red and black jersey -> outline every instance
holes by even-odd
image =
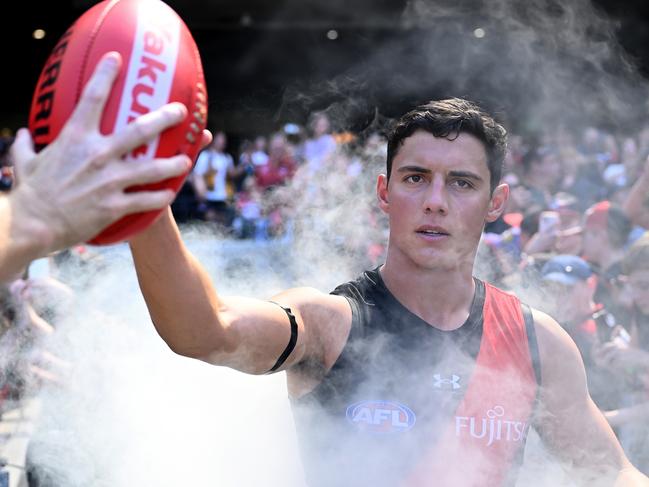
[[[364,272],[357,280],[339,286],[333,293],[347,297],[352,309],[352,327],[346,344],[336,363],[313,392],[291,401],[309,487],[358,485],[415,487],[432,485],[457,486],[513,485],[520,464],[540,380],[538,352],[530,310],[513,296],[475,278],[476,290],[468,319],[455,331],[441,331],[407,310],[385,287],[378,270]]]

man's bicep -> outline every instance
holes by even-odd
[[[283,307],[274,302],[244,297],[222,297],[219,313],[219,319],[224,330],[228,346],[217,349],[205,356],[197,358],[213,364],[227,366],[247,373],[262,374],[271,371],[284,351],[290,346],[289,354],[284,361],[289,362],[300,360],[305,348],[305,337],[303,320],[288,306]]]
[[[220,317],[225,328],[230,347],[200,358],[214,364],[227,366],[247,373],[260,374],[286,369],[302,361],[322,353],[319,347],[323,343],[322,330],[326,329],[326,324],[318,321],[326,318],[326,312],[319,314],[313,313],[312,308],[324,308],[335,314],[335,306],[331,306],[331,297],[314,289],[306,288],[298,288],[289,290],[266,301],[242,297],[223,297]]]
[[[541,362],[543,382],[539,397],[540,402],[535,421],[539,434],[554,453],[580,478],[584,476],[599,479],[615,475],[618,470],[629,465],[623,452],[612,430],[588,393],[584,364],[578,349],[566,332],[550,317],[535,310],[534,315]]]

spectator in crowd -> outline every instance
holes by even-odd
[[[268,236],[267,228],[269,224],[262,214],[262,194],[252,177],[244,180],[243,190],[237,193],[235,202],[236,216],[233,225],[236,237],[245,239],[250,238],[254,238],[260,241],[265,240]]]
[[[254,166],[258,166],[265,165],[268,159],[267,149],[266,148],[267,144],[267,140],[265,136],[259,136],[255,137],[254,144],[254,150],[251,156],[252,162]]]
[[[579,196],[580,210],[584,211],[597,202],[608,198],[608,189],[598,165],[597,161],[593,159],[587,159],[578,166],[577,172],[573,183],[567,190],[573,194]]]
[[[194,179],[195,189],[203,208],[205,221],[216,223],[225,228],[230,227],[235,213],[228,201],[227,180],[236,176],[241,172],[240,168],[236,169],[231,155],[226,152],[227,138],[225,132],[216,132],[210,145],[200,153],[193,171],[196,177]]]
[[[583,247],[583,230],[581,224],[581,213],[569,207],[557,207],[556,211],[559,213],[559,225],[553,249],[557,254],[567,254],[580,255]]]
[[[337,147],[336,142],[331,133],[331,127],[329,117],[323,112],[317,112],[311,116],[309,126],[311,133],[311,137],[306,140],[304,146],[304,156],[308,167],[311,173],[315,173],[322,169],[327,161],[334,153]]]
[[[539,146],[531,149],[524,157],[522,162],[523,166],[522,180],[530,194],[529,204],[543,208],[549,208],[553,194],[557,187],[558,182],[561,176],[561,163],[558,150],[550,146]]]
[[[36,306],[38,295],[47,292],[49,288],[54,288],[54,293],[58,295],[62,291],[71,294],[70,290],[63,284],[50,278],[42,279],[25,279],[19,278],[11,282],[0,284],[0,415],[3,408],[3,400],[20,401],[38,391],[39,386],[45,383],[61,383],[69,365],[66,361],[58,357],[47,349],[47,340],[56,330],[43,315],[47,310],[37,311]]]
[[[628,311],[622,304],[620,293],[621,291],[619,278],[622,271],[621,263],[632,228],[632,224],[622,209],[608,201],[601,201],[592,206],[585,212],[583,223],[583,248],[582,255],[589,263],[598,276],[598,284],[595,297],[596,301],[604,304],[621,324],[627,323],[628,317]]]
[[[528,255],[545,254],[562,254],[566,253],[579,254],[582,247],[582,229],[579,222],[580,214],[568,207],[560,207],[553,210],[547,210],[539,212],[539,218],[537,231],[525,244],[523,248],[524,253]]]
[[[602,173],[603,179],[608,187],[609,193],[609,197],[618,191],[626,187],[630,180],[635,180],[638,170],[638,148],[635,139],[631,137],[625,137],[621,143],[621,150],[619,160],[608,164]]]
[[[591,350],[597,339],[597,329],[592,317],[596,307],[593,300],[595,287],[592,270],[586,261],[575,255],[565,254],[552,257],[542,267],[542,279],[546,283],[554,299],[552,311],[557,320],[573,339],[578,347],[587,365],[590,359]],[[566,302],[571,304],[566,307]],[[560,298],[561,302],[556,301]]]
[[[589,390],[596,404],[602,409],[611,409],[619,407],[622,387],[608,368],[599,367],[594,360],[594,356],[600,344],[607,343],[615,336],[628,336],[628,332],[615,323],[614,319],[601,303],[597,303],[594,299],[597,278],[588,263],[576,255],[562,254],[551,258],[542,266],[542,280],[546,285],[547,298],[546,310],[553,315],[574,341],[582,356],[586,368]]]
[[[291,122],[284,124],[281,131],[286,138],[290,156],[294,159],[297,165],[300,166],[305,163],[305,158],[304,153],[306,137],[305,129],[301,125]]]
[[[244,182],[254,176],[255,166],[253,161],[254,145],[249,139],[245,139],[240,143],[239,150],[239,155],[235,165],[236,173],[231,179],[231,192],[230,199],[234,200],[239,192],[241,192],[244,188]]]
[[[610,139],[607,134],[599,130],[598,128],[590,126],[583,129],[581,140],[578,146],[578,149],[580,153],[587,157],[592,157],[600,163],[598,168],[602,169],[610,160],[614,159],[614,152],[610,143]]]
[[[635,461],[637,466],[645,472],[649,471],[649,407],[649,234],[646,234],[631,246],[621,262],[633,309],[629,323],[630,336],[612,341],[600,350],[597,357],[602,365],[616,371],[627,386],[627,404],[619,409],[611,410],[606,413],[607,418],[612,425],[618,428],[620,440],[631,458]]]
[[[276,187],[284,184],[292,178],[296,170],[296,163],[290,153],[286,138],[283,133],[276,133],[271,137],[269,147],[269,156],[266,164],[255,166],[255,178],[257,186],[264,191],[270,191]]]
[[[509,185],[510,191],[510,197],[507,203],[507,206],[505,214],[524,213],[533,207],[532,203],[530,190],[525,186],[520,176],[515,172],[511,172],[504,174],[503,181]],[[542,206],[537,204],[536,208],[545,208]]]

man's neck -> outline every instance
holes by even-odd
[[[381,276],[388,290],[409,310],[436,328],[444,330],[452,330],[458,328],[465,322],[469,315],[475,292],[475,283],[472,276],[472,267],[464,269],[424,269],[413,263],[398,263],[388,255],[386,262],[380,270]]]

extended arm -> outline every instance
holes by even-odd
[[[649,486],[649,480],[630,464],[614,434],[604,417],[593,402],[587,390],[585,369],[577,347],[564,330],[550,317],[535,310],[535,321],[542,367],[542,381],[541,404],[537,426],[544,441],[563,461],[578,485],[627,487],[632,486]]]
[[[166,212],[150,228],[133,238],[130,243],[141,289],[154,324],[159,334],[174,352],[218,365],[224,365],[249,373],[260,374],[269,371],[286,348],[291,336],[291,326],[287,315],[282,308],[273,302],[241,297],[223,297],[218,295],[209,276],[197,260],[186,248],[170,212]],[[282,368],[286,369],[306,359],[323,360],[329,341],[325,339],[330,333],[338,335],[337,328],[351,319],[351,312],[344,298],[328,295],[311,288],[296,288],[277,295],[272,300],[291,309],[296,318],[298,328],[297,343]]]

